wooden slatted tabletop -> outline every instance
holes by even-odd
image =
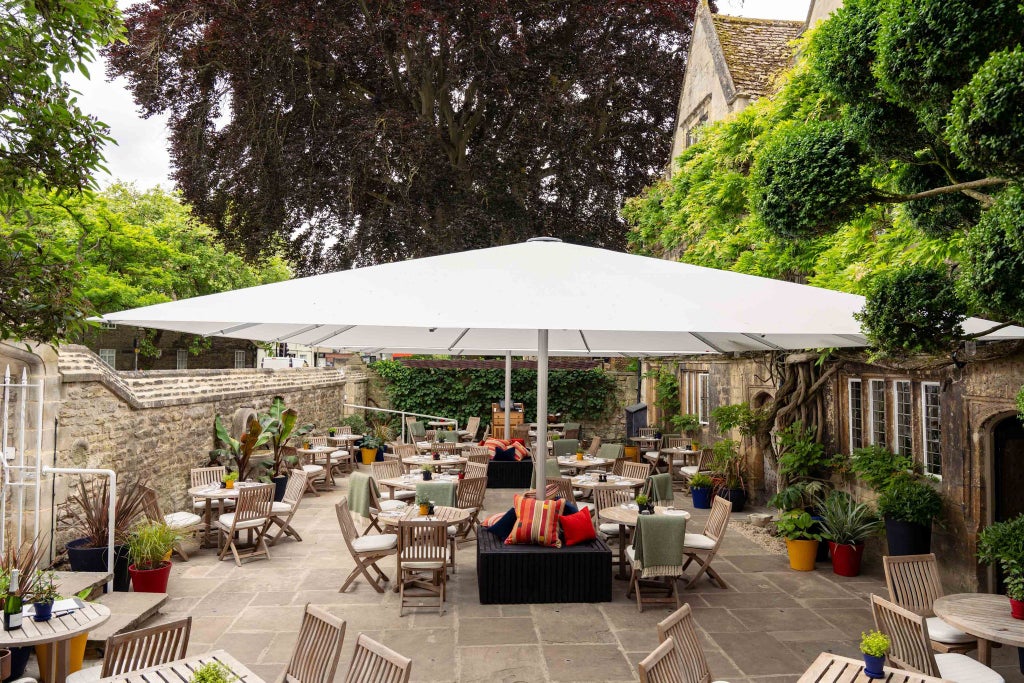
[[[0,647],[14,647],[50,643],[69,639],[104,623],[110,618],[110,610],[104,605],[97,603],[85,603],[84,607],[59,616],[55,616],[47,621],[38,622],[28,615],[24,616],[22,628],[10,631],[0,631]]]
[[[945,595],[934,602],[933,609],[936,615],[953,626],[979,639],[978,660],[988,666],[991,662],[991,641],[1024,648],[1024,620],[1015,619],[1011,616],[1009,599],[1006,595],[970,593]]]
[[[870,679],[864,673],[864,660],[857,660],[829,653],[821,653],[808,670],[799,678],[798,683],[871,683],[875,680],[879,680],[885,683],[943,683],[943,679],[935,678],[930,676],[888,667],[883,668],[886,675],[885,679]]]
[[[204,654],[191,656],[165,664],[111,677],[99,679],[102,683],[189,683],[195,671],[205,664],[214,662],[219,663],[231,671],[241,683],[263,683],[265,682],[226,652],[222,650],[216,650]]]

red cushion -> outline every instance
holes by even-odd
[[[542,503],[533,498],[518,495],[514,497],[514,506],[517,517],[515,524],[504,544],[534,544],[552,547],[561,547],[561,541],[558,534],[558,523],[563,507],[563,500],[546,500]]]
[[[559,521],[564,535],[566,547],[592,540],[596,538],[596,534],[590,512],[589,508],[584,507],[574,514],[566,515],[561,516]]]

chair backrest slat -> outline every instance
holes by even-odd
[[[371,463],[371,475],[376,482],[386,479],[391,479],[403,476],[404,470],[403,466],[400,461],[392,460]]]
[[[191,616],[184,619],[111,636],[106,642],[100,677],[115,676],[150,667],[167,663],[184,657],[188,646],[191,624]]]
[[[685,676],[680,656],[673,638],[669,637],[652,652],[638,664],[639,675],[641,683],[698,683],[688,680]]]
[[[576,500],[573,491],[572,480],[564,477],[550,477],[546,479],[548,488],[555,486],[555,497],[560,497],[569,502],[575,504]]]
[[[720,541],[724,535],[728,527],[729,517],[732,507],[732,502],[716,495],[712,504],[712,508],[704,528],[704,535],[716,541]]]
[[[222,466],[213,466],[211,467],[192,468],[190,472],[191,488],[221,483],[226,472],[226,467]]]
[[[295,647],[285,675],[286,679],[298,683],[331,683],[334,678],[341,652],[346,626],[344,621],[320,608],[311,605],[307,603],[303,620]]]
[[[648,463],[630,462],[628,461],[623,463],[621,476],[637,479],[646,480],[650,473],[651,469],[651,465]]]
[[[595,489],[594,496],[595,504],[598,514],[607,507],[612,507],[620,505],[623,503],[629,503],[633,501],[633,494],[631,489],[615,488],[601,488]]]
[[[445,454],[459,454],[459,444],[454,442],[433,442],[430,447],[430,451]]]
[[[346,496],[342,496],[339,502],[335,505],[336,513],[343,538],[350,552],[354,555],[355,551],[352,544],[355,539],[359,537],[359,533],[352,518],[351,513]]]
[[[468,418],[465,430],[468,434],[471,440],[475,440],[476,435],[479,430],[481,419],[479,416],[472,416]]]
[[[306,489],[308,474],[302,469],[290,470],[288,482],[282,502],[295,506],[303,496]]]
[[[653,438],[657,433],[657,428],[653,427],[642,427],[638,429],[638,437]]]
[[[447,529],[448,523],[442,520],[418,521],[400,520],[399,525],[398,543],[399,553],[399,562],[439,562],[443,563],[447,561]]]
[[[487,481],[486,476],[482,477],[468,477],[458,481],[457,486],[457,507],[462,509],[477,508],[481,508],[486,494]]]
[[[417,450],[415,444],[396,444],[392,446],[393,453],[400,458],[411,457],[417,455]]]
[[[142,497],[143,513],[147,520],[151,521],[160,522],[165,521],[159,504],[158,496],[155,490],[149,487],[142,485],[138,485],[142,491]]]
[[[657,625],[659,641],[663,642],[671,637],[675,642],[676,649],[679,654],[685,679],[689,683],[710,683],[712,677],[698,636],[695,627],[692,611],[689,604],[685,604]]]
[[[311,447],[323,446],[327,446],[328,444],[326,435],[318,435],[316,436],[307,436],[304,440],[309,443]]]
[[[871,595],[872,607],[876,628],[890,638],[891,644],[887,659],[900,668],[935,677],[940,677],[927,629],[927,625],[924,617],[876,595]]]
[[[396,652],[373,640],[364,634],[360,634],[357,639],[356,646],[346,678],[344,683],[407,683],[411,674],[412,660]]]
[[[272,483],[252,486],[245,486],[239,490],[234,520],[235,524],[257,519],[264,519],[270,516],[275,488]]]
[[[602,437],[596,436],[592,438],[587,450],[587,454],[590,456],[596,456],[602,443]]]
[[[467,478],[472,478],[481,477],[486,478],[488,466],[487,463],[477,463],[472,461],[467,463],[465,470]]]
[[[688,445],[688,440],[681,436],[672,435],[674,436],[666,436],[663,440],[663,448],[682,448],[686,445]]]
[[[890,598],[894,603],[917,614],[927,617],[934,617],[933,602],[944,595],[935,554],[923,554],[921,555],[889,556],[882,557],[886,582]]]

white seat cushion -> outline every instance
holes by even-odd
[[[614,523],[601,523],[598,528],[600,532],[609,536],[613,536],[617,538],[619,533],[619,525]]]
[[[94,683],[101,680],[101,675],[102,664],[94,666],[90,666],[69,674],[66,679],[67,683]]]
[[[581,510],[585,508],[591,511],[591,518],[596,517],[596,504],[589,502],[577,502],[577,507]]]
[[[659,451],[647,451],[649,452],[645,452],[645,458],[657,459],[659,457],[660,453]]]
[[[938,617],[932,617],[926,619],[929,636],[933,640],[944,643],[965,643],[977,640],[975,636],[970,635],[959,630]]]
[[[414,491],[404,490],[396,490],[394,498],[396,500],[409,500],[414,499],[416,495]]]
[[[636,563],[636,558],[635,549],[632,545],[626,546],[625,553],[627,558],[630,563]]]
[[[217,501],[208,501],[207,499],[196,499],[194,502],[194,509],[200,511],[204,511],[208,502],[212,504],[214,508],[218,507]],[[231,507],[235,506],[236,501],[233,499],[224,499],[223,502],[225,507]]]
[[[352,545],[355,550],[359,552],[364,552],[381,551],[396,548],[398,538],[396,534],[379,534],[375,535],[367,535],[359,537],[353,540]]]
[[[451,525],[447,527],[447,533],[449,536],[453,536],[457,535],[458,531],[458,527],[453,525]]]
[[[442,569],[445,565],[441,562],[429,562],[412,561],[408,562],[403,562],[401,566],[405,569],[423,570],[436,569]]]
[[[574,488],[573,493],[574,498],[578,499],[584,497],[584,491],[575,489]]]
[[[304,464],[302,467],[303,471],[312,476],[321,475],[325,472],[323,466],[319,465]]]
[[[702,534],[697,534],[685,533],[684,546],[686,547],[707,550],[713,549],[715,545],[715,541],[708,537]]]
[[[936,654],[935,658],[941,678],[959,683],[1004,683],[1004,678],[988,667],[965,655],[952,653]]]
[[[202,518],[198,515],[189,512],[181,511],[164,515],[164,520],[167,525],[173,529],[182,529],[198,525],[202,522]]]
[[[281,502],[273,502],[272,504],[271,513],[279,515],[291,513],[292,509],[292,505],[287,503]]]
[[[404,502],[396,500],[380,500],[380,510],[389,512],[404,509],[408,506]]]
[[[683,466],[679,468],[680,474],[692,477],[697,474],[698,466]]]
[[[241,522],[234,528],[239,529],[244,529],[253,528],[261,526],[268,521],[264,518],[257,518]],[[235,517],[235,513],[226,513],[218,517],[217,524],[226,529],[230,529]]]

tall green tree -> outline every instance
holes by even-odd
[[[150,0],[126,11],[129,42],[110,47],[111,74],[125,77],[144,112],[169,114],[174,177],[199,216],[237,247],[252,255],[287,243],[305,272],[497,245],[547,233],[585,244],[623,248],[625,229],[618,212],[623,200],[656,179],[666,161],[696,0],[481,0],[476,2],[369,0],[215,3],[192,0]]]

